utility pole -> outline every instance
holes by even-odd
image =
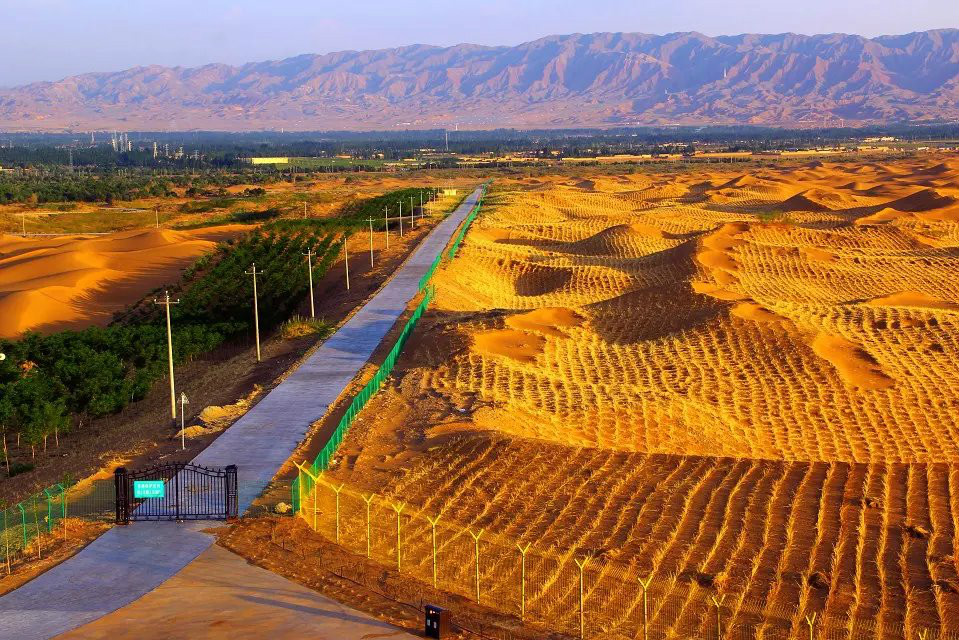
[[[315,318],[314,296],[312,274],[312,257],[314,254],[311,247],[308,247],[308,251],[304,254],[308,259],[309,288],[310,296],[310,300],[311,318]]]
[[[419,194],[420,198],[420,217],[422,220],[423,216],[423,192],[421,189]]]
[[[304,202],[303,218],[306,219],[307,219],[307,204],[308,203]]]
[[[344,240],[343,244],[345,264],[346,282],[346,289],[349,290],[350,288],[349,274],[348,253],[347,245],[349,236],[346,234],[344,234]]]
[[[156,207],[154,209],[156,221],[156,228],[159,229],[158,211]]]
[[[255,262],[251,266],[251,270],[243,272],[248,275],[252,275],[253,280],[253,299],[254,313],[255,333],[256,345],[257,361],[260,362],[261,360],[260,337],[259,333],[258,312],[257,285],[256,276],[265,273],[262,271],[256,271]]]
[[[371,270],[374,266],[373,240],[373,220],[372,216],[369,216],[368,221],[369,221],[370,235],[370,248]]]
[[[410,207],[411,223],[411,227],[415,229],[415,219],[414,214],[415,210],[414,205],[414,200],[413,196],[410,196]]]
[[[389,247],[389,238],[388,215],[388,205],[384,209],[385,232],[386,248],[387,250]]]
[[[176,409],[176,400],[173,361],[172,336],[170,308],[172,304],[179,304],[179,299],[175,301],[170,300],[169,291],[164,291],[164,300],[160,301],[154,298],[154,304],[165,306],[166,323],[168,344],[168,365],[170,385],[171,417],[175,427]]]
[[[403,227],[402,200],[400,200],[399,203],[399,213],[400,233],[400,237],[403,237]]]

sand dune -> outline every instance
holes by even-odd
[[[154,288],[177,281],[180,272],[200,255],[213,249],[216,240],[240,233],[236,228],[212,228],[189,232],[153,229],[128,231],[102,236],[67,236],[51,238],[26,238],[0,234],[0,337],[14,337],[27,330],[53,331],[106,325],[111,321],[114,313],[139,299]]]
[[[959,223],[945,215],[956,207],[948,190],[922,187],[920,180],[959,177],[959,163],[911,160],[867,165],[821,163],[748,175],[720,172],[648,176],[642,189],[622,189],[629,176],[588,175],[594,190],[569,189],[568,178],[543,178],[538,192],[498,182],[453,263],[436,272],[436,303],[420,322],[387,390],[373,399],[368,421],[348,435],[330,476],[366,491],[388,492],[414,509],[475,530],[571,555],[595,552],[597,567],[588,596],[614,638],[639,638],[637,577],[652,575],[675,604],[650,614],[676,637],[707,637],[701,608],[686,605],[722,594],[730,604],[730,627],[764,628],[763,637],[808,638],[803,614],[817,611],[820,636],[902,638],[904,628],[959,632],[959,573],[956,566],[959,482]],[[784,221],[769,222],[767,213],[801,192],[808,199]],[[509,566],[483,568],[484,585],[497,589]],[[429,529],[410,527],[409,540],[429,541]],[[540,601],[556,617],[576,614]]]
[[[860,346],[842,337],[819,333],[813,341],[812,346],[815,353],[829,362],[836,368],[845,382],[850,385],[866,389],[882,389],[891,386],[893,382],[881,369],[871,356]]]
[[[953,197],[944,195],[933,189],[926,189],[889,203],[888,206],[899,211],[919,212],[923,212],[950,207],[956,204],[959,200]]]
[[[916,307],[920,308],[959,311],[959,304],[942,300],[926,293],[915,291],[904,291],[870,300],[867,304],[880,307]]]

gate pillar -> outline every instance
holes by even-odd
[[[238,517],[238,499],[237,476],[237,465],[228,465],[225,469],[226,474],[225,481],[225,503],[226,519],[232,519]]]
[[[116,469],[114,474],[115,484],[115,522],[122,525],[129,524],[130,520],[130,499],[129,490],[128,473],[124,466]]]

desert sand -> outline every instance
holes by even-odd
[[[217,241],[244,232],[249,227],[227,226],[188,231],[153,229],[126,231],[101,236],[75,235],[35,238],[0,234],[0,337],[12,338],[28,330],[47,332],[106,325],[113,319],[113,315],[157,287],[177,281],[180,273],[199,256],[214,249]]]
[[[719,173],[597,175],[584,179],[532,178],[499,181],[454,262],[436,273],[437,301],[415,333],[391,385],[373,400],[347,438],[330,477],[407,504],[409,513],[441,514],[447,526],[476,530],[560,554],[593,554],[634,578],[651,575],[679,609],[656,613],[672,631],[702,632],[708,622],[692,600],[725,593],[733,624],[760,628],[772,613],[803,634],[803,614],[816,611],[825,624],[891,638],[923,627],[959,633],[959,531],[959,358],[959,160],[905,160],[879,164],[812,164],[745,174]],[[628,615],[599,568],[593,606],[609,613],[609,638]],[[410,525],[410,540],[428,540],[429,525]]]

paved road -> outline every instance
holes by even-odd
[[[306,638],[313,640],[410,639],[414,636],[390,624],[372,618],[269,571],[249,564],[241,557],[221,547],[213,546],[205,551],[183,570],[146,595],[125,607],[58,637],[58,640],[96,640],[106,638],[113,640],[220,640]]]
[[[417,293],[419,281],[481,195],[478,188],[451,214],[433,229],[405,264],[377,294],[286,379],[194,459],[194,463],[209,466],[238,465],[239,507],[241,514],[264,489],[305,436],[311,425],[321,418],[363,366]],[[213,537],[200,531],[210,524],[140,523],[111,529],[78,554],[0,599],[0,637],[22,640],[44,640],[90,622],[136,600],[178,573],[213,543]]]

